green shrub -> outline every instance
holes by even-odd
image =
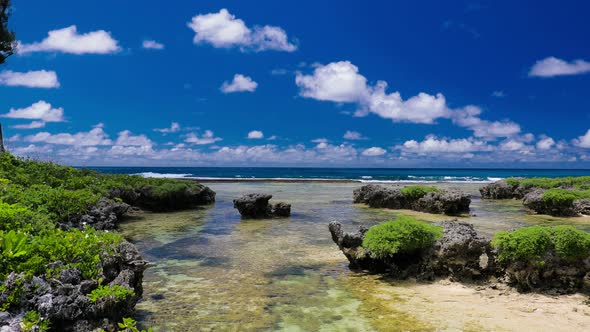
[[[552,228],[541,226],[533,226],[531,227],[526,227],[510,232],[499,232],[495,236],[491,244],[499,250],[498,260],[503,263],[507,263],[519,261],[524,262],[539,262],[551,250],[555,250],[557,256],[563,259],[574,259],[586,257],[590,254],[590,234],[570,226],[559,226]]]
[[[582,176],[578,177],[569,177],[547,178],[529,178],[523,179],[509,178],[505,180],[508,184],[513,185],[520,185],[523,189],[540,188],[545,189],[560,188],[572,188],[584,190],[590,189],[590,176]]]
[[[420,222],[410,217],[404,216],[400,216],[396,220],[388,221],[370,228],[365,235],[362,246],[368,249],[377,257],[382,258],[391,257],[399,253],[410,253],[430,247],[436,240],[442,237],[442,227]]]
[[[0,201],[0,231],[13,230],[20,230],[24,232],[38,233],[43,230],[50,229],[51,225],[44,215],[34,212],[27,208],[16,204],[7,204]]]
[[[95,303],[98,299],[102,299],[110,297],[117,301],[117,302],[126,300],[129,296],[135,296],[134,291],[128,288],[118,285],[114,285],[112,286],[101,286],[91,292],[88,296],[91,303]]]
[[[542,195],[543,202],[548,206],[562,207],[563,206],[569,206],[573,205],[573,202],[580,199],[590,199],[590,190],[568,190],[564,189],[554,188],[555,189],[550,189],[544,192]]]
[[[556,253],[561,257],[567,259],[574,259],[587,257],[590,253],[590,234],[586,232],[577,229],[571,226],[557,226],[552,229],[552,239]]]
[[[22,320],[22,330],[25,332],[33,331],[38,332],[45,332],[50,330],[50,322],[42,318],[38,312],[34,311],[27,311],[24,316]]]
[[[440,190],[436,187],[432,186],[417,185],[413,185],[411,186],[407,186],[401,189],[402,194],[409,200],[416,200],[421,198],[425,196],[427,193],[432,192],[437,192]]]
[[[550,232],[548,228],[540,226],[535,226],[531,227],[524,227],[512,232],[497,232],[491,244],[499,250],[498,260],[504,263],[518,261],[532,261],[541,258],[546,252],[551,242]]]

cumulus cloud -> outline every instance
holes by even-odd
[[[153,142],[143,134],[139,135],[133,135],[130,130],[126,130],[118,133],[118,137],[115,143],[116,145],[127,146],[152,146]]]
[[[521,150],[525,147],[525,143],[522,142],[514,139],[508,139],[501,142],[499,146],[501,150],[506,151],[516,151]]]
[[[249,28],[243,20],[237,18],[224,8],[217,13],[202,14],[194,16],[187,26],[195,32],[193,40],[194,44],[204,43],[208,43],[218,48],[225,48],[238,47],[243,51],[249,50],[260,51],[273,50],[290,52],[295,51],[297,47],[289,41],[286,33],[282,28],[274,26],[256,26]]]
[[[519,125],[509,120],[501,121],[489,121],[481,119],[480,117],[482,110],[478,107],[470,105],[458,110],[455,110],[452,115],[453,121],[458,125],[474,131],[473,136],[491,139],[497,137],[509,137],[520,133],[521,129]]]
[[[150,49],[161,50],[165,48],[165,45],[154,40],[144,40],[142,44],[142,47],[145,49]]]
[[[27,124],[25,124],[13,125],[12,128],[21,129],[36,129],[45,127],[45,125],[46,123],[42,121],[32,121],[31,123]]]
[[[55,71],[49,71],[45,70],[22,72],[16,72],[8,70],[0,72],[0,85],[11,86],[21,86],[35,88],[58,88],[60,85]]]
[[[361,133],[354,131],[347,130],[343,136],[344,139],[351,140],[363,140],[368,139],[361,134]]]
[[[398,146],[396,148],[406,152],[425,154],[456,153],[461,153],[481,151],[485,151],[490,149],[486,142],[477,140],[472,138],[462,139],[448,139],[442,138],[440,139],[433,135],[428,135],[423,141],[409,140]]]
[[[42,132],[32,135],[26,136],[22,139],[26,142],[35,143],[40,143],[75,146],[89,146],[110,145],[113,143],[100,125],[87,132],[79,132],[74,134],[64,133],[52,134],[48,132]]]
[[[300,90],[300,95],[304,97],[323,101],[342,102],[360,102],[366,99],[369,95],[366,78],[359,74],[358,67],[347,61],[340,61],[316,67],[312,75],[305,75],[299,72],[296,76],[296,83]]]
[[[222,85],[220,89],[223,93],[246,92],[254,92],[259,84],[254,81],[250,77],[239,74],[235,74],[232,81],[230,82],[225,81]]]
[[[35,103],[28,107],[19,109],[11,108],[8,113],[1,115],[2,117],[16,119],[20,119],[39,120],[42,122],[64,122],[65,120],[63,116],[64,112],[63,108],[53,108],[51,104],[42,100]]]
[[[214,143],[222,140],[222,138],[216,137],[214,137],[214,133],[210,130],[206,130],[203,134],[199,136],[198,134],[194,133],[190,133],[185,136],[185,138],[184,142],[193,144],[198,145],[205,145],[212,144]]]
[[[573,140],[574,145],[583,148],[590,148],[590,128],[586,133],[585,135],[580,136],[577,138]]]
[[[264,138],[264,135],[262,131],[256,130],[252,130],[254,131],[250,131],[247,136],[248,139],[260,139]]]
[[[180,131],[181,128],[179,123],[177,122],[172,122],[170,127],[168,128],[156,128],[152,130],[165,134],[170,133],[174,133]]]
[[[387,151],[379,147],[372,147],[362,151],[362,155],[365,156],[379,156],[383,155],[387,153]]]
[[[498,98],[502,98],[506,97],[506,95],[504,91],[499,90],[497,91],[492,92],[491,96]]]
[[[548,150],[550,149],[556,144],[552,137],[542,136],[541,138],[536,144],[537,149],[542,150]]]
[[[105,54],[114,53],[120,51],[117,40],[113,39],[109,32],[102,30],[79,34],[75,25],[61,29],[49,31],[47,37],[40,42],[29,44],[24,44],[19,42],[18,48],[18,52],[22,54],[34,52],[58,52],[74,54]]]
[[[570,62],[554,57],[548,57],[544,59],[537,61],[532,67],[529,72],[529,77],[550,77],[568,75],[577,75],[590,72],[590,62],[582,60],[574,60]]]

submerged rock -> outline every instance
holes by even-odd
[[[471,224],[452,221],[441,222],[443,229],[443,237],[434,243],[432,247],[409,254],[399,254],[386,258],[376,258],[370,251],[362,246],[364,236],[368,229],[362,226],[357,233],[347,233],[343,231],[340,222],[330,222],[329,227],[333,240],[348,259],[352,267],[379,273],[387,273],[397,278],[403,279],[410,277],[431,280],[438,277],[450,277],[456,280],[478,280],[497,273],[496,266],[489,239],[478,234]]]
[[[238,209],[240,215],[244,218],[261,218],[277,216],[278,217],[286,217],[290,216],[291,209],[291,205],[283,202],[280,202],[273,205],[268,202],[272,197],[273,195],[257,193],[243,195],[243,196],[233,200],[234,208]]]
[[[354,190],[353,193],[353,203],[366,203],[369,207],[376,208],[403,209],[408,209],[430,213],[452,215],[458,215],[462,213],[469,212],[469,207],[471,200],[468,194],[458,191],[448,191],[444,190],[426,193],[423,197],[409,198],[404,195],[400,189],[396,188],[391,188],[379,185],[370,184]]]

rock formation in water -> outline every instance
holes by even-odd
[[[377,273],[387,273],[394,277],[403,279],[413,277],[423,280],[432,280],[437,277],[450,277],[455,280],[467,281],[482,279],[496,273],[496,266],[493,259],[493,254],[489,239],[477,234],[471,224],[450,221],[446,221],[441,224],[443,228],[443,237],[434,243],[430,248],[412,253],[397,254],[391,257],[383,258],[375,258],[369,249],[362,247],[363,240],[368,228],[361,226],[357,233],[347,233],[343,231],[340,222],[330,222],[329,227],[333,241],[337,244],[348,259],[352,268],[358,268]]]
[[[272,197],[273,195],[257,193],[251,193],[234,200],[234,208],[238,209],[240,215],[244,218],[266,218],[275,216],[278,217],[286,217],[290,216],[291,209],[291,205],[283,202],[280,202],[273,205],[268,202]]]
[[[481,187],[479,190],[483,199],[522,199],[525,193],[524,189],[520,187],[518,183],[514,184],[509,184],[504,180],[500,180]]]
[[[434,192],[428,192],[421,196],[405,196],[400,188],[391,188],[379,185],[370,184],[357,189],[353,191],[353,199],[354,203],[363,203],[373,208],[406,209],[436,214],[457,215],[468,212],[471,199],[468,195],[459,191],[450,191],[442,190]]]
[[[538,214],[545,214],[553,216],[568,217],[572,217],[586,215],[590,215],[590,200],[586,199],[580,199],[572,200],[564,199],[560,200],[552,199],[547,199],[542,195],[547,191],[544,189],[533,189],[524,196],[523,203],[524,206],[531,211]]]

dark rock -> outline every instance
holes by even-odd
[[[234,208],[238,209],[240,215],[244,218],[266,218],[275,216],[280,217],[286,217],[290,216],[291,210],[291,205],[283,202],[280,202],[273,205],[268,202],[272,197],[273,195],[257,193],[243,195],[243,196],[233,201],[234,205]]]
[[[578,215],[583,215],[587,216],[590,215],[590,200],[582,199],[583,200],[578,200],[574,202],[574,210],[577,216]]]
[[[272,214],[276,216],[285,217],[289,217],[291,213],[291,205],[287,203],[281,202],[277,203],[272,206]]]
[[[525,195],[523,200],[523,204],[526,208],[535,213],[540,214],[545,214],[555,216],[570,217],[579,215],[585,208],[583,207],[585,206],[584,202],[578,203],[576,208],[576,202],[557,205],[544,201],[542,196],[545,191],[544,189],[533,189]]]
[[[469,208],[471,201],[470,196],[458,191],[441,191],[439,192],[431,192],[427,194],[412,205],[413,210],[437,214],[458,215],[465,212],[469,212]]]
[[[61,228],[65,229],[76,228],[82,229],[87,226],[93,227],[98,230],[116,229],[117,222],[123,217],[130,207],[128,204],[104,198],[101,198],[94,207],[93,207],[86,213],[84,215],[71,217],[68,221],[60,224]]]
[[[483,199],[522,199],[524,194],[523,190],[519,186],[518,184],[514,185],[509,184],[504,180],[500,180],[495,182],[487,184],[479,189],[479,190]]]
[[[406,209],[410,209],[418,211],[438,214],[457,215],[463,213],[468,212],[471,200],[469,196],[459,191],[448,191],[442,190],[438,192],[434,192],[428,193],[423,197],[413,200],[409,199],[403,195],[400,189],[386,187],[379,185],[370,184],[357,189],[353,191],[353,201],[356,203],[363,203],[373,208]]]
[[[245,218],[261,218],[270,216],[272,213],[272,209],[269,203],[268,203],[272,196],[267,194],[254,193],[245,195],[233,201],[234,205],[234,208],[238,209],[241,216]]]

